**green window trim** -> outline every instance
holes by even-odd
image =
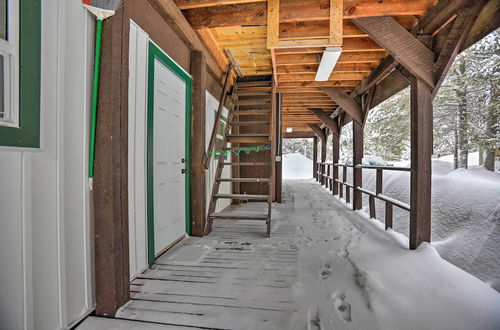
[[[0,146],[38,148],[40,147],[40,101],[41,57],[41,1],[37,0],[19,0],[19,99],[19,128],[0,126]]]
[[[154,134],[153,130],[154,108],[154,87],[154,68],[156,59],[168,68],[186,83],[186,106],[185,129],[185,167],[188,172],[185,176],[185,199],[186,233],[191,236],[191,207],[190,202],[191,198],[191,179],[190,175],[191,171],[191,103],[192,81],[191,76],[187,73],[175,62],[163,52],[160,48],[150,41],[149,43],[148,58],[147,124],[147,221],[148,253],[148,262],[149,266],[153,265],[155,260],[154,245],[154,225],[153,168],[153,146]]]

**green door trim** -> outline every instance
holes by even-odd
[[[148,262],[149,266],[153,265],[155,260],[154,233],[154,207],[153,184],[153,140],[154,136],[153,132],[154,104],[154,77],[155,59],[164,65],[186,83],[186,106],[185,129],[185,167],[188,172],[185,175],[185,204],[186,226],[186,234],[191,235],[191,211],[190,200],[191,192],[190,181],[191,159],[191,92],[192,80],[191,76],[187,73],[164,52],[150,40],[148,54],[148,73],[147,118],[147,220],[148,252]]]

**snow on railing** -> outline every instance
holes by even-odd
[[[333,195],[338,195],[338,198],[344,199],[349,205],[351,196],[351,189],[368,195],[369,199],[369,210],[370,218],[376,218],[375,198],[386,202],[385,213],[385,229],[392,228],[393,224],[393,205],[410,212],[410,205],[382,194],[383,178],[383,170],[396,171],[411,171],[411,168],[407,167],[380,166],[364,165],[354,165],[325,162],[317,162],[315,165],[315,179],[331,191]],[[347,182],[347,172],[348,168],[376,170],[376,177],[375,192],[365,189],[361,186],[355,187],[351,183]],[[342,179],[339,179],[339,168],[342,167]]]

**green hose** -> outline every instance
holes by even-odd
[[[97,19],[97,25],[95,47],[94,77],[93,90],[92,104],[91,123],[90,133],[89,154],[89,186],[92,191],[92,187],[94,174],[95,143],[95,137],[97,114],[99,83],[100,58],[101,52],[102,25],[102,20]]]

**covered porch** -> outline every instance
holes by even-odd
[[[79,330],[103,328],[118,329],[374,329],[432,328],[451,329],[493,328],[500,323],[500,318],[495,311],[500,305],[497,293],[486,284],[440,258],[431,245],[425,243],[415,251],[408,250],[406,238],[390,230],[386,231],[381,223],[353,210],[313,180],[284,181],[283,203],[273,205],[273,235],[267,239],[264,226],[254,222],[242,220],[216,220],[211,234],[204,237],[190,237],[158,259],[156,265],[131,282],[131,300],[118,311],[115,319],[89,317],[79,326]],[[230,208],[247,208],[249,212],[259,212],[259,207],[266,207],[265,203],[250,203]]]

